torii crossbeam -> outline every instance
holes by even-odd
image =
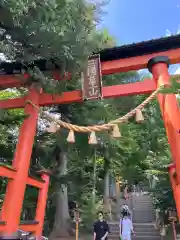
[[[0,176],[5,177],[9,179],[0,219],[0,231],[5,235],[12,235],[18,228],[33,232],[35,236],[39,237],[42,233],[47,195],[48,191],[49,177],[47,173],[41,173],[42,177],[39,181],[28,175],[32,150],[38,117],[38,113],[32,105],[26,104],[28,100],[39,107],[57,104],[63,104],[83,101],[81,90],[68,92],[64,92],[61,96],[57,95],[52,96],[46,93],[39,93],[35,88],[30,87],[27,95],[16,99],[0,100],[0,108],[4,109],[17,108],[24,108],[25,112],[28,116],[24,121],[20,129],[19,137],[12,165],[11,167],[4,166],[0,166]],[[180,35],[165,38],[104,50],[100,52],[101,66],[103,75],[142,69],[147,68],[147,66],[153,77],[140,82],[133,83],[114,86],[107,86],[102,89],[104,99],[105,98],[143,94],[149,94],[161,86],[170,84],[168,69],[169,62],[172,64],[180,62]],[[180,113],[175,94],[159,94],[158,99],[160,106],[172,155],[173,164],[169,168],[170,177],[178,214],[180,218],[180,136],[179,132],[180,128]],[[18,75],[22,74],[22,67],[20,63],[1,63],[0,68],[2,74],[0,77],[0,89],[24,86],[28,78],[27,73],[24,77],[23,81],[18,80]],[[39,189],[39,194],[36,212],[35,220],[21,223],[20,218],[26,184],[29,184]],[[52,71],[56,80],[61,80],[57,73],[57,66],[54,65],[54,68],[46,69],[46,60],[39,60],[34,63],[43,71]],[[172,177],[175,171],[177,178]]]

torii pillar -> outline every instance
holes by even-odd
[[[6,223],[4,232],[6,236],[10,236],[17,231],[19,224],[20,218],[23,202],[24,196],[28,175],[32,150],[34,139],[36,132],[36,128],[38,117],[38,111],[34,107],[29,104],[25,105],[25,112],[28,116],[27,117],[22,124],[20,130],[18,142],[16,148],[15,156],[14,157],[12,166],[17,170],[14,179],[9,181],[7,186],[6,193],[3,205],[2,218]],[[34,88],[29,89],[29,95],[27,96],[27,100],[31,100],[34,104],[39,105],[39,92]]]
[[[158,94],[157,98],[159,102],[162,115],[164,122],[165,128],[172,155],[172,157],[175,167],[177,179],[177,183],[179,186],[180,182],[180,109],[179,109],[177,100],[175,94]],[[163,86],[167,87],[171,85],[170,80],[170,76],[168,72],[169,61],[168,57],[162,56],[151,58],[148,63],[148,68],[149,70],[152,74],[156,84],[157,88]],[[176,204],[177,211],[180,219],[180,193],[178,194],[173,191]],[[180,191],[180,187],[179,189],[178,187],[176,191]],[[174,189],[174,187],[171,188]]]

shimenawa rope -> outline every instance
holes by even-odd
[[[149,102],[155,98],[160,90],[162,90],[163,86],[162,86],[155,91],[145,100],[139,105],[135,108],[123,116],[111,121],[106,124],[89,126],[80,126],[68,123],[61,120],[58,120],[48,114],[42,110],[36,105],[31,101],[29,100],[26,101],[27,104],[31,104],[32,106],[38,110],[38,111],[42,116],[42,117],[59,125],[64,128],[74,132],[85,132],[83,133],[99,132],[108,130],[112,130],[113,127],[118,124],[129,121],[128,120],[128,119],[135,115],[139,110],[141,111]]]

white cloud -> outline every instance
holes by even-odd
[[[151,73],[147,70],[149,69],[140,69],[142,70],[138,70],[138,72],[141,78],[149,76],[150,77],[151,77]]]
[[[175,75],[178,74],[176,75],[180,74],[180,66],[179,69],[178,67],[174,73]]]
[[[178,34],[180,34],[180,28],[178,28],[177,33]]]
[[[172,35],[171,31],[168,29],[166,29],[165,37],[166,36],[167,37]]]

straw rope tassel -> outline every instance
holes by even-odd
[[[136,122],[138,123],[142,123],[144,120],[144,118],[141,110],[139,109],[137,109],[136,112]]]
[[[48,127],[46,131],[50,133],[54,133],[58,131],[57,130],[61,127],[59,126],[54,122],[51,122],[49,127]]]
[[[67,138],[67,142],[71,143],[75,143],[75,135],[73,130],[70,130]]]
[[[120,138],[121,137],[121,133],[118,125],[116,125],[118,124],[114,125],[112,132],[112,137],[116,138]]]
[[[94,131],[93,130],[90,134],[88,143],[93,145],[97,144],[97,140],[96,135]]]

